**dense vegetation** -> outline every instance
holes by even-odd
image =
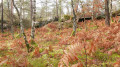
[[[0,67],[120,67],[120,10],[119,5],[120,7],[120,1],[118,0],[0,0],[0,18],[0,51]]]
[[[61,67],[65,66],[69,67],[82,67],[88,65],[86,66],[93,67],[102,67],[100,66],[106,67],[110,67],[114,66],[119,67],[120,63],[120,55],[119,50],[120,37],[120,33],[119,28],[120,30],[120,24],[117,22],[115,21],[118,21],[119,17],[115,17],[114,19],[113,17],[113,22],[111,23],[111,27],[109,27],[105,26],[104,22],[104,18],[103,20],[97,20],[93,22],[89,21],[85,21],[87,22],[87,30],[85,30],[84,23],[78,23],[76,36],[71,36],[73,28],[69,25],[72,23],[68,22],[64,22],[62,27],[63,28],[59,30],[59,26],[60,22],[53,22],[46,25],[43,27],[34,29],[38,32],[35,32],[35,40],[33,41],[31,41],[30,36],[30,29],[25,30],[27,37],[29,43],[32,48],[31,49],[32,52],[28,53],[27,50],[26,46],[24,42],[24,39],[19,37],[19,29],[20,28],[16,29],[15,35],[15,39],[12,39],[11,33],[6,30],[6,31],[4,34],[0,33],[0,65],[3,67],[24,67],[22,66],[29,67]]]

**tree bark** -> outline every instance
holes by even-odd
[[[3,19],[3,0],[2,1],[1,5],[2,3],[2,11],[1,22],[1,32],[4,33],[3,26],[3,22],[4,24]]]
[[[110,13],[110,19],[112,22],[112,0],[110,0],[110,6],[109,4],[110,7],[110,11],[109,9]]]
[[[31,33],[31,38],[34,39],[35,28],[35,24],[34,24],[36,17],[35,18],[36,12],[36,0],[33,1],[33,4],[32,1],[32,0],[31,1],[31,20],[32,24]]]
[[[49,2],[47,0],[46,1],[46,19],[48,16],[48,12],[47,14],[48,8],[47,9],[48,4],[47,2]]]
[[[110,26],[110,19],[109,6],[109,0],[105,0],[105,16],[106,14],[105,19],[105,24],[108,26]]]
[[[76,16],[75,11],[73,5],[73,0],[71,0],[71,4],[73,13],[73,34],[72,35],[74,36],[76,32],[76,25],[77,27],[76,20]]]
[[[58,0],[56,0],[56,18],[58,19],[59,18],[58,11]]]
[[[13,0],[11,0],[11,32],[13,39],[14,37],[14,33],[13,22]]]
[[[62,1],[60,0],[59,1],[59,19],[61,19],[62,14],[61,16],[62,12],[62,10],[61,12],[62,8],[62,3],[61,5]]]
[[[22,7],[22,0],[20,0],[20,12],[19,16],[20,24],[20,38],[24,32],[23,24],[23,20],[22,9],[23,5]]]
[[[15,6],[15,1],[13,0],[13,5],[15,8],[17,12],[19,18],[20,20],[20,13],[16,5]]]
[[[95,18],[94,15],[94,0],[92,3],[93,6],[92,11],[92,20],[93,22]]]

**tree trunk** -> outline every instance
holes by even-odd
[[[109,9],[110,13],[110,19],[112,22],[112,0],[110,0],[110,6],[109,4],[110,7],[110,11]]]
[[[13,22],[13,0],[11,0],[11,32],[13,39],[14,37],[14,33]]]
[[[25,7],[24,3],[22,6],[23,6],[22,13],[24,15],[25,15],[25,14],[24,5]],[[25,19],[25,16],[24,17],[23,15],[22,19]],[[26,1],[23,0],[23,1],[23,3]]]
[[[1,5],[2,3],[2,11],[1,22],[1,32],[3,33],[4,32],[3,27],[3,0],[2,1]]]
[[[76,23],[76,18],[75,11],[73,5],[73,0],[71,0],[71,4],[73,13],[73,31],[72,35],[74,36],[76,32],[76,28],[77,24]]]
[[[110,19],[109,6],[109,0],[105,0],[105,16],[106,14],[105,19],[105,24],[108,26],[110,26]]]
[[[20,0],[20,15],[19,13],[20,17],[19,15],[20,25],[20,38],[24,32],[23,24],[23,20],[22,11],[22,6],[23,8],[22,3],[23,3],[22,0]]]
[[[31,34],[31,38],[34,39],[35,28],[35,24],[34,24],[36,17],[35,18],[36,12],[36,0],[33,1],[33,4],[32,1],[32,0],[31,1],[31,17],[32,21],[31,19],[32,23]]]
[[[94,15],[94,0],[92,4],[93,5],[92,12],[92,20],[93,22],[95,18]]]
[[[58,19],[59,18],[58,13],[58,0],[56,0],[56,19]]]
[[[15,1],[13,0],[13,5],[15,8],[17,12],[19,18],[20,20],[20,13],[16,5],[15,6]]]
[[[62,13],[62,0],[59,0],[59,19],[61,19]]]
[[[46,0],[46,19],[48,16],[47,10],[48,11],[47,7],[48,3],[47,2],[49,1]]]
[[[22,35],[23,33],[24,40],[28,51],[29,53],[29,48],[30,48],[29,44],[27,40],[27,38],[24,31],[23,22],[23,18],[22,11],[23,13],[22,9],[23,5],[22,7],[22,0],[20,0],[20,30]]]

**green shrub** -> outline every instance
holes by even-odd
[[[72,28],[73,27],[73,23],[64,23],[63,26],[64,24],[65,28]]]
[[[71,19],[70,18],[70,16],[68,15],[64,15],[64,19],[67,20]]]
[[[23,22],[24,28],[30,28],[31,27],[31,23],[30,20],[26,19],[23,19]],[[14,26],[20,26],[20,20],[16,20],[13,22]]]

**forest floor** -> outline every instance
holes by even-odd
[[[43,27],[39,28],[36,28],[35,37],[34,41],[36,42],[31,41],[30,36],[31,29],[29,29],[25,30],[26,35],[29,43],[32,48],[33,46],[34,50],[28,54],[27,49],[22,36],[20,39],[19,34],[19,29],[16,29],[15,32],[15,39],[12,39],[11,33],[7,31],[3,34],[0,33],[0,67],[86,67],[84,66],[93,67],[120,67],[120,23],[118,23],[118,20],[120,17],[114,17],[110,27],[105,26],[105,20],[96,20],[93,22],[89,21],[85,21],[87,22],[86,27],[87,25],[87,29],[85,29],[85,27],[84,23],[78,23],[77,29],[76,36],[72,36],[72,23],[66,22],[64,22],[61,29],[59,29],[60,22],[53,22],[48,24]]]

